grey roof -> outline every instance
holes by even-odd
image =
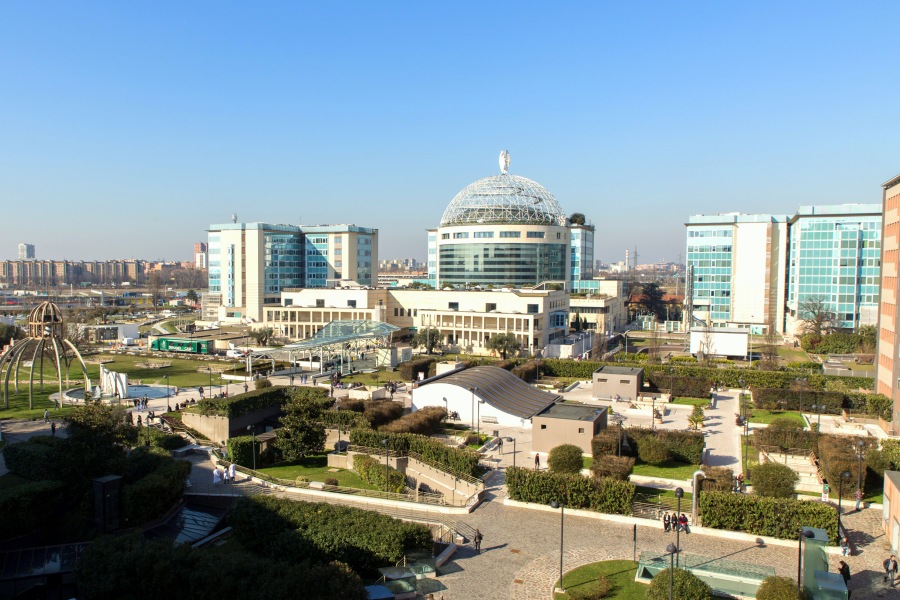
[[[555,403],[542,412],[538,416],[543,417],[594,422],[608,408],[604,406],[595,406],[578,403]]]
[[[632,367],[602,366],[594,372],[597,373],[601,373],[617,375],[635,375],[640,374],[643,370],[642,368]]]
[[[894,471],[886,470],[884,474],[891,482],[896,489],[900,489],[900,471]]]
[[[436,380],[435,382],[451,384],[469,390],[477,388],[475,395],[491,406],[508,414],[527,419],[544,410],[562,397],[561,396],[538,390],[504,369],[493,366],[478,366],[461,371]]]

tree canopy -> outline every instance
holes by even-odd
[[[821,338],[823,335],[831,332],[838,328],[839,321],[826,296],[817,295],[805,298],[799,304],[798,311],[798,315],[802,322],[802,329],[805,334],[812,334]]]
[[[424,347],[427,354],[432,354],[434,349],[440,342],[441,335],[439,330],[432,328],[425,328],[417,331],[413,338],[412,343],[414,347]]]
[[[642,293],[640,301],[640,305],[655,316],[656,320],[660,320],[664,318],[666,314],[666,306],[663,300],[664,292],[657,283],[647,283],[642,285]]]
[[[488,339],[485,345],[487,349],[498,352],[504,360],[511,354],[517,353],[521,348],[521,344],[513,333],[507,332],[507,333],[495,335]]]
[[[333,404],[334,400],[326,395],[324,390],[316,388],[308,388],[300,387],[291,391],[291,398],[284,406],[285,415],[280,419],[282,427],[278,432],[276,444],[287,461],[295,461],[323,451],[326,437],[323,422],[323,412]]]

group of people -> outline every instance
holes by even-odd
[[[50,418],[50,414],[48,409],[45,409],[44,414],[44,419],[45,423],[49,423],[51,427],[51,435],[55,436],[56,428],[56,424],[55,422],[51,422]]]
[[[308,374],[301,374],[296,376],[299,380],[299,385],[307,385],[309,378]],[[290,385],[293,386],[295,385],[295,375],[291,374],[289,377]]]
[[[145,396],[146,397],[137,398],[133,399],[133,405],[138,411],[142,411],[146,410],[148,406],[149,398]]]
[[[217,485],[221,483],[227,484],[236,482],[236,471],[235,464],[232,463],[227,467],[220,468],[216,466],[213,472],[213,484]]]
[[[681,513],[680,517],[676,512],[671,514],[667,511],[663,517],[663,523],[666,532],[683,530],[686,534],[690,532],[688,519],[685,513]]]

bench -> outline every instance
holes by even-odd
[[[495,424],[499,424],[497,417],[493,416],[485,416],[481,417],[481,422],[486,423]]]

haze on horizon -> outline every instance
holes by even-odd
[[[684,249],[684,224],[690,214],[726,212],[792,212],[799,204],[881,203],[881,183],[900,172],[895,136],[898,52],[884,25],[900,18],[898,3],[758,3],[751,5],[574,3],[551,7],[543,3],[263,4],[49,2],[0,4],[0,207],[0,259],[15,258],[18,242],[35,243],[38,259],[190,259],[193,242],[205,241],[208,224],[238,220],[300,224],[351,223],[380,229],[379,258],[426,257],[425,229],[436,227],[447,204],[468,182],[497,173],[497,157],[502,148],[511,151],[511,173],[534,179],[552,192],[567,213],[582,212],[597,226],[596,258],[621,261],[625,249],[637,246],[642,262],[677,259]]]

